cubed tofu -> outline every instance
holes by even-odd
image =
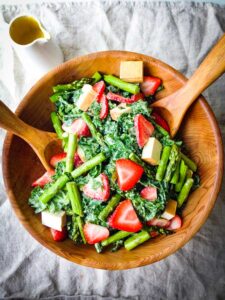
[[[120,64],[120,78],[125,81],[130,82],[142,82],[143,80],[143,62],[141,61],[122,61]]]
[[[82,93],[76,103],[77,107],[81,110],[86,112],[96,98],[97,97],[97,93],[93,90],[92,86],[88,84],[85,84],[82,89]]]
[[[115,121],[117,121],[122,114],[127,113],[131,113],[131,107],[127,106],[126,103],[122,103],[120,104],[116,107],[110,110],[110,114],[112,119]]]
[[[152,165],[158,165],[160,160],[160,156],[162,148],[162,146],[160,142],[154,137],[150,137],[146,144],[145,145],[142,151],[142,159],[148,163]]]
[[[161,216],[163,218],[169,220],[171,220],[176,214],[177,205],[177,201],[170,199],[167,203],[165,210]]]
[[[52,213],[48,211],[43,211],[41,214],[41,216],[42,224],[48,227],[55,229],[55,230],[62,231],[62,229],[66,224],[66,215],[65,211],[60,211],[56,213]]]

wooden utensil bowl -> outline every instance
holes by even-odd
[[[11,134],[7,134],[4,144],[3,155],[3,173],[6,189],[13,209],[21,222],[34,238],[47,248],[59,255],[73,262],[89,267],[112,270],[117,270],[133,268],[153,263],[162,259],[176,251],[191,239],[205,222],[214,205],[222,183],[223,167],[223,149],[221,135],[214,114],[204,98],[200,97],[189,110],[182,124],[179,134],[184,141],[191,156],[197,164],[201,180],[201,186],[191,194],[183,212],[183,227],[172,235],[151,240],[130,252],[124,249],[114,253],[106,251],[102,254],[97,254],[93,246],[77,246],[69,239],[61,243],[57,243],[53,241],[48,228],[41,224],[39,215],[34,214],[33,210],[28,204],[27,200],[31,191],[31,182],[43,173],[44,169],[32,149],[21,139]],[[61,65],[50,72],[39,81],[35,85],[23,99],[16,112],[21,119],[33,126],[43,130],[52,130],[50,119],[50,113],[54,108],[48,97],[52,94],[52,86],[61,83],[65,83],[83,77],[89,77],[96,71],[111,74],[118,75],[120,60],[143,60],[145,68],[145,74],[150,74],[159,77],[163,80],[164,89],[156,95],[158,99],[167,96],[182,86],[186,80],[184,76],[174,69],[159,60],[140,54],[122,51],[100,52],[81,57],[75,58]]]

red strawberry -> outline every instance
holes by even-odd
[[[72,124],[69,126],[68,126],[65,124],[62,125],[63,130],[66,132],[76,134],[79,136],[77,137],[86,136],[90,136],[91,134],[89,128],[85,122],[81,118],[77,118],[79,119],[74,120]]]
[[[133,95],[131,97],[131,101],[133,102],[137,102],[137,101],[142,99],[143,100],[144,99],[144,95],[141,93],[137,93],[139,94]]]
[[[110,195],[110,187],[108,177],[103,173],[102,173],[92,181],[90,181],[83,187],[83,191],[85,195],[93,199],[98,200],[107,201]]]
[[[178,229],[182,226],[182,222],[181,218],[177,215],[175,215],[174,218],[173,217],[170,221],[170,225],[165,229],[171,230],[175,230]]]
[[[109,219],[109,225],[113,228],[130,232],[136,232],[142,229],[142,223],[140,222],[131,202],[132,201],[128,199],[121,202],[116,208],[114,212]]]
[[[161,84],[161,79],[160,79],[156,77],[149,76],[145,76],[143,81],[140,86],[141,88],[141,90],[145,96],[147,96],[154,95],[157,90]]]
[[[65,158],[67,154],[64,152],[60,153],[59,153],[51,157],[50,161],[50,165],[55,168],[58,162],[62,161],[64,158],[65,160]]]
[[[83,164],[83,162],[78,154],[79,153],[75,153],[74,158],[74,163],[75,167],[78,167]]]
[[[152,116],[154,117],[156,123],[166,130],[166,131],[170,133],[170,129],[168,124],[158,113],[154,112],[152,112]]]
[[[142,93],[135,94],[137,95],[132,95],[131,98],[127,98],[122,96],[121,95],[110,92],[108,92],[106,96],[107,98],[108,99],[113,101],[117,101],[117,102],[130,104],[138,101],[139,100],[144,98],[144,97]]]
[[[109,105],[108,100],[104,94],[101,97],[100,101],[101,105],[100,118],[100,119],[104,119],[108,116],[109,110]]]
[[[159,235],[160,234],[156,231],[151,231],[150,234],[152,238],[153,238]]]
[[[102,96],[105,90],[105,85],[104,81],[100,81],[98,82],[93,85],[93,89],[97,94],[97,102],[100,102]]]
[[[165,219],[159,218],[154,218],[150,220],[147,223],[147,225],[151,226],[155,226],[163,228],[168,228],[166,227],[170,226],[170,221]]]
[[[67,231],[66,227],[63,227],[62,231],[59,231],[52,228],[50,229],[51,231],[52,236],[55,242],[56,241],[62,241],[66,239],[67,237]]]
[[[138,164],[128,159],[125,159],[121,158],[123,159],[118,159],[116,162],[116,170],[118,179],[118,183],[119,187],[122,191],[127,191],[133,188],[140,179],[144,171],[144,169]]]
[[[149,187],[146,187],[143,189],[142,190],[140,193],[141,197],[147,200],[152,201],[156,200],[157,198],[157,188],[151,186],[147,186]]]
[[[32,187],[34,187],[38,186],[42,187],[48,183],[52,181],[51,175],[52,177],[55,173],[55,171],[54,170],[50,170],[46,172],[45,172],[42,176],[32,183]]]
[[[88,223],[84,225],[83,229],[85,237],[86,240],[88,244],[94,244],[102,241],[108,238],[109,234],[109,230],[105,227],[99,225]]]
[[[134,119],[134,123],[136,134],[137,142],[140,148],[144,147],[148,140],[151,136],[154,130],[154,126],[147,120],[145,119],[143,115],[139,114],[137,115],[136,115]]]

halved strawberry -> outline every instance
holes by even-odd
[[[147,200],[152,201],[156,200],[157,198],[157,188],[152,186],[147,186],[149,187],[146,187],[143,189],[142,190],[140,193],[141,197]]]
[[[75,120],[74,120],[72,124],[69,126],[68,126],[65,124],[62,125],[63,130],[66,132],[76,134],[79,136],[77,137],[86,136],[90,136],[91,134],[89,128],[86,123],[85,123],[83,119],[79,118]]]
[[[88,244],[93,244],[98,243],[108,238],[109,234],[109,230],[105,227],[99,225],[88,223],[84,225],[83,229],[85,237],[86,240]]]
[[[108,176],[103,173],[97,177],[88,182],[82,189],[85,195],[93,199],[98,200],[107,201],[110,195],[110,188]]]
[[[142,99],[143,100],[144,99],[144,95],[141,93],[136,94],[131,96],[131,101],[133,102],[137,102],[137,101]]]
[[[163,228],[168,228],[166,227],[170,226],[170,221],[165,219],[159,218],[154,218],[150,220],[147,223],[147,225],[152,226],[157,226]]]
[[[109,225],[113,228],[130,232],[136,232],[142,229],[142,224],[138,218],[138,217],[133,207],[131,200],[128,199],[121,202],[116,208],[114,212],[109,219]]]
[[[171,230],[175,230],[181,228],[182,224],[182,221],[180,217],[181,216],[175,215],[174,218],[173,217],[170,221],[170,225],[165,229]]]
[[[154,95],[157,90],[161,84],[161,79],[156,77],[148,76],[144,76],[144,79],[140,86],[141,90],[145,96],[147,96]]]
[[[153,238],[159,235],[160,234],[156,231],[151,231],[150,234],[151,237]]]
[[[125,159],[121,158],[123,159],[118,159],[116,162],[116,170],[118,179],[118,183],[119,187],[122,191],[127,191],[133,188],[140,179],[144,171],[144,169],[138,164],[128,159]]]
[[[83,164],[83,162],[77,152],[76,152],[74,156],[74,166],[77,167],[78,167]]]
[[[110,92],[108,92],[106,96],[107,98],[107,99],[118,102],[123,103],[131,104],[138,101],[138,100],[143,99],[144,99],[144,97],[142,93],[139,93],[135,95],[132,95],[131,98],[127,98],[122,96],[121,95]]]
[[[38,186],[42,187],[48,183],[52,181],[51,175],[52,177],[55,173],[55,171],[54,170],[50,170],[46,172],[39,178],[32,183],[32,187],[34,187]]]
[[[97,94],[97,102],[100,102],[102,96],[105,90],[105,83],[102,79],[102,81],[100,81],[94,84],[92,88],[93,88],[93,89]]]
[[[148,140],[151,136],[154,131],[154,126],[146,119],[145,119],[143,115],[139,114],[135,116],[134,121],[134,125],[136,133],[137,142],[140,148],[144,147]]]
[[[50,161],[50,165],[55,168],[58,162],[62,161],[64,158],[65,160],[65,158],[67,154],[64,152],[60,153],[59,153],[51,157]]]
[[[154,111],[151,115],[154,117],[156,123],[166,130],[166,131],[170,133],[170,129],[168,124],[159,114]]]
[[[100,99],[101,107],[100,115],[100,119],[104,119],[108,116],[109,110],[109,105],[108,100],[104,94],[103,94]]]
[[[59,231],[52,228],[50,229],[51,231],[52,236],[55,242],[56,241],[62,241],[66,239],[67,237],[67,231],[66,227],[63,227],[62,231]]]

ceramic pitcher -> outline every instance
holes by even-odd
[[[63,55],[61,50],[58,46],[52,39],[49,33],[43,28],[38,19],[33,16],[29,15],[20,15],[15,18],[10,22],[9,27],[9,35],[11,43],[13,47],[20,59],[25,68],[29,71],[33,73],[37,76],[41,76],[59,64],[63,62]]]

